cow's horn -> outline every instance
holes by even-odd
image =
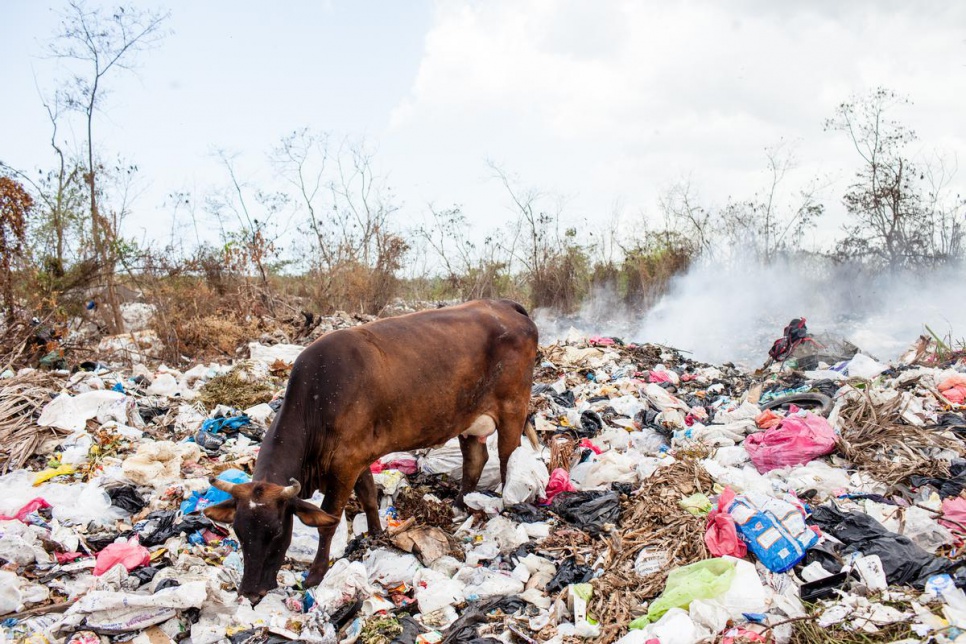
[[[238,485],[233,483],[219,479],[215,479],[212,483],[212,486],[216,488],[233,496],[235,495],[235,489]]]
[[[296,497],[299,493],[301,489],[301,485],[298,481],[294,479],[290,479],[291,483],[290,485],[283,488],[280,493],[280,497],[285,500],[288,500]]]

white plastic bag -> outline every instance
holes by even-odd
[[[870,380],[875,378],[888,368],[888,366],[878,362],[872,358],[858,352],[850,361],[848,365],[848,376],[852,377]]]
[[[325,576],[318,586],[310,591],[321,611],[325,614],[329,615],[351,601],[368,598],[375,592],[369,582],[366,566],[360,561],[351,562],[346,559],[338,559],[330,568]]]
[[[586,468],[573,468],[571,472],[571,481],[581,489],[590,489],[608,486],[613,483],[635,483],[637,479],[637,468],[639,460],[632,455],[611,450],[600,455]]]
[[[363,561],[369,576],[370,582],[378,583],[384,588],[393,588],[402,583],[410,584],[415,574],[421,567],[417,558],[410,554],[400,554],[387,550],[371,550],[365,557]]]
[[[314,559],[318,549],[320,539],[317,528],[305,525],[296,516],[293,520],[293,529],[292,540],[287,552],[286,556],[300,563],[311,563]],[[344,513],[333,537],[330,546],[330,559],[337,559],[343,556],[348,540],[348,526]]]
[[[415,592],[415,598],[421,613],[430,613],[464,601],[464,584],[458,580],[452,579],[441,573],[431,569],[420,569],[415,575],[412,581]]]
[[[507,480],[502,493],[505,505],[511,505],[530,502],[543,496],[549,479],[549,473],[546,465],[539,457],[527,440],[512,453],[508,461],[507,470]]]
[[[127,397],[124,393],[111,390],[85,392],[76,396],[61,394],[48,403],[42,412],[37,424],[43,427],[53,427],[74,432],[84,430],[87,420],[95,418],[102,423],[112,419],[124,423],[128,422],[125,404]]]
[[[518,594],[524,590],[524,584],[517,579],[510,575],[492,571],[486,568],[465,566],[457,574],[454,579],[465,583],[464,594],[468,601],[473,601]]]
[[[484,529],[484,535],[494,540],[497,544],[500,552],[505,552],[517,549],[520,546],[528,542],[529,538],[526,531],[521,524],[518,524],[507,518],[502,516],[496,516],[488,521]]]
[[[20,590],[20,578],[14,572],[8,571],[0,570],[0,616],[20,610],[22,606],[22,596]]]
[[[431,450],[418,460],[420,471],[429,474],[444,474],[453,480],[462,480],[462,455],[457,438],[452,438],[442,446]],[[478,489],[494,490],[500,483],[500,474],[499,459],[497,451],[497,434],[493,433],[487,439],[488,458],[478,483]]]

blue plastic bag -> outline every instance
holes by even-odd
[[[734,520],[739,535],[758,559],[772,572],[781,573],[790,569],[805,557],[807,549],[818,543],[819,537],[805,522],[805,514],[800,506],[787,501],[756,493],[749,493],[736,497],[727,510]]]
[[[180,509],[183,514],[187,514],[201,510],[231,498],[229,494],[214,487],[211,487],[202,495],[197,492],[193,492],[190,498],[182,502]],[[251,482],[251,477],[246,473],[240,470],[234,469],[230,469],[221,473],[216,479],[237,484]]]

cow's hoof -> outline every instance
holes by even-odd
[[[321,582],[325,575],[326,571],[313,571],[311,569],[302,586],[307,589],[316,586]]]

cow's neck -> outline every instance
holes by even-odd
[[[256,463],[253,476],[254,480],[286,485],[293,479],[298,480],[305,488],[304,473],[304,464],[308,450],[308,435],[301,427],[286,423],[281,412],[265,435]]]

